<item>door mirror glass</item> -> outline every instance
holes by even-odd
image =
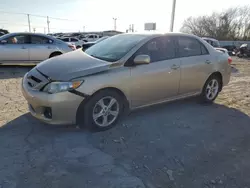
[[[53,43],[53,41],[49,39],[48,43],[51,44]]]
[[[151,60],[149,55],[137,55],[134,59],[134,63],[137,65],[144,64],[149,64]]]
[[[7,42],[7,40],[1,40],[0,44],[1,43],[2,44],[6,44]]]

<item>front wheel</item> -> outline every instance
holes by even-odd
[[[214,101],[218,95],[219,94],[222,82],[220,78],[217,76],[211,76],[206,82],[203,88],[202,95],[201,93],[201,98],[202,102],[210,103]]]
[[[123,112],[124,106],[124,100],[122,96],[118,93],[114,91],[110,90],[103,90],[94,95],[84,106],[83,109],[84,116],[83,121],[84,126],[86,126],[94,130],[99,131],[103,131],[112,128],[117,122],[121,116]]]

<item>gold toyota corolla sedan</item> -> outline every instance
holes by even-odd
[[[193,35],[178,33],[168,33],[166,34],[122,34],[111,37],[91,47],[84,52],[79,50],[46,60],[35,67],[24,76],[22,83],[22,88],[23,94],[28,103],[31,114],[42,121],[52,124],[78,124],[82,126],[88,126],[100,130],[104,130],[114,126],[125,110],[138,108],[197,95],[205,102],[212,102],[217,96],[224,86],[229,82],[231,70],[230,64],[232,60],[227,53],[219,52],[202,39]]]

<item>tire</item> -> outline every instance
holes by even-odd
[[[125,105],[123,96],[120,95],[120,94],[113,90],[102,90],[90,98],[85,104],[83,103],[81,108],[79,108],[80,112],[78,114],[81,118],[83,113],[83,120],[80,120],[80,126],[81,128],[86,127],[94,131],[104,131],[109,129],[115,126],[117,122],[123,114]],[[110,104],[111,99],[114,103],[111,107],[109,111],[108,104]],[[105,120],[105,115],[107,118],[107,124],[102,124]],[[105,107],[101,107],[102,101],[101,103],[102,100]],[[99,118],[94,119],[94,115]],[[98,117],[101,113],[103,115],[99,117]],[[117,115],[115,115],[117,110]]]
[[[76,48],[77,49],[81,48],[82,47],[78,45]]]
[[[218,95],[221,90],[222,86],[222,81],[220,77],[216,75],[211,75],[208,79],[204,85],[202,92],[200,96],[201,102],[206,103],[211,103],[216,99]]]
[[[61,55],[63,53],[59,52],[53,52],[50,56],[49,58],[55,57]]]

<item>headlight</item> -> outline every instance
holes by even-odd
[[[45,87],[43,91],[47,92],[51,94],[60,92],[69,91],[69,90],[78,88],[83,82],[84,81],[74,81],[72,82],[53,82],[49,84]]]

